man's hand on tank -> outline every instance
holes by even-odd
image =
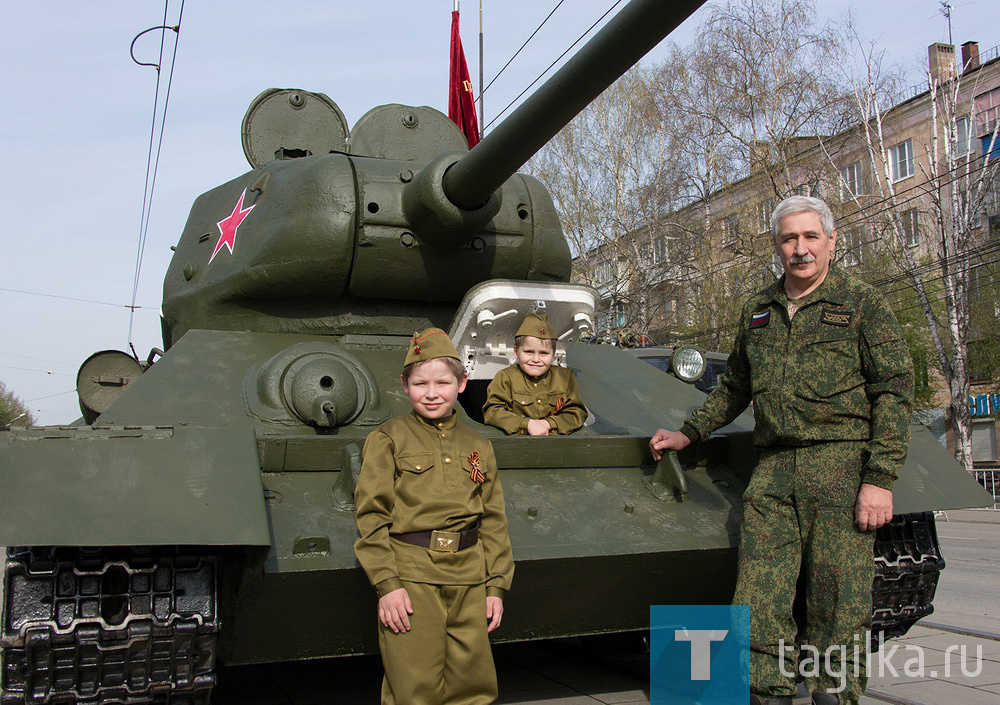
[[[488,596],[486,599],[486,615],[488,622],[488,633],[499,627],[502,619],[502,615],[504,610],[502,598],[495,596]]]
[[[543,419],[533,419],[528,421],[527,426],[528,434],[534,436],[544,436],[549,434],[551,427],[547,420]]]
[[[410,631],[410,622],[408,617],[413,611],[410,599],[405,588],[400,588],[380,597],[378,604],[378,609],[380,622],[395,633]]]
[[[877,529],[891,520],[893,512],[892,505],[892,491],[870,484],[862,484],[858,494],[855,511],[856,522],[860,530],[865,531]]]
[[[687,447],[691,441],[685,434],[677,431],[670,431],[663,429],[658,429],[651,439],[649,445],[652,456],[655,461],[659,461],[663,455],[663,451],[668,449],[677,450],[681,450]]]

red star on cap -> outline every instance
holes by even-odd
[[[231,255],[235,244],[237,229],[250,212],[256,205],[252,205],[244,210],[243,204],[246,193],[246,189],[244,189],[231,215],[217,223],[220,233],[220,237],[208,262],[211,263],[224,246],[228,248]]]

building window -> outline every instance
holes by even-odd
[[[993,134],[991,133],[981,137],[982,150],[983,156],[988,155],[991,160],[1000,159],[1000,137],[994,140]]]
[[[669,262],[669,253],[667,243],[667,238],[663,236],[653,238],[651,250],[651,260],[653,265],[662,263]]]
[[[760,222],[760,233],[766,233],[770,232],[770,223],[771,215],[775,208],[776,204],[774,199],[769,199],[759,204]]]
[[[992,340],[981,339],[968,342],[967,365],[967,373],[971,383],[986,383],[992,381],[996,365],[994,359]]]
[[[676,315],[677,309],[677,298],[671,294],[664,294],[662,301],[662,311],[664,316],[671,318]]]
[[[912,140],[907,140],[890,148],[889,155],[893,181],[898,181],[909,177],[913,175],[914,169],[912,147]]]
[[[975,134],[982,136],[992,133],[994,127],[997,119],[1000,114],[1000,86],[985,93],[981,94],[975,98],[976,122],[976,127]]]
[[[905,237],[905,242],[908,247],[915,247],[919,245],[918,212],[916,208],[905,210],[901,215],[901,219]]]
[[[996,423],[994,419],[973,420],[971,431],[972,451],[973,463],[995,463],[998,459],[996,439]]]
[[[607,260],[600,262],[595,266],[594,273],[594,280],[598,283],[605,283],[611,281],[611,262]]]
[[[848,200],[861,195],[862,190],[861,169],[860,160],[841,170],[842,185],[841,194],[842,200]]]
[[[774,253],[772,257],[770,268],[775,277],[780,277],[783,273],[783,266],[780,258],[778,254]]]
[[[611,305],[609,312],[610,316],[610,328],[623,328],[626,324],[627,320],[624,303],[620,302],[617,302]]]
[[[739,232],[739,219],[737,215],[729,215],[723,221],[723,227],[725,238],[725,245],[731,245],[737,241]]]
[[[855,229],[845,232],[843,235],[844,253],[841,261],[844,266],[856,266],[863,260],[863,229]]]
[[[969,116],[964,116],[956,119],[956,144],[955,153],[957,157],[966,156],[971,150],[971,122]]]

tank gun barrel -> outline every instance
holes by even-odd
[[[543,85],[467,154],[449,168],[444,177],[443,191],[452,204],[464,210],[476,210],[489,200],[492,194],[533,155],[592,101],[702,4],[705,0],[633,0],[610,21],[578,52]]]

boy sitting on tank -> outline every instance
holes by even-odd
[[[489,704],[499,693],[488,634],[501,624],[504,592],[510,587],[514,568],[501,486],[492,445],[482,435],[459,423],[453,407],[468,378],[453,344],[443,330],[430,328],[412,336],[400,380],[414,410],[409,415],[393,418],[370,433],[364,445],[362,467],[355,494],[358,534],[354,552],[378,594],[378,638],[385,671],[381,694],[382,705]]]
[[[516,334],[514,344],[516,363],[498,373],[488,387],[487,400],[483,408],[485,423],[498,427],[508,434],[537,436],[568,434],[580,428],[589,414],[581,399],[575,374],[568,368],[553,366],[556,336],[547,315],[543,313],[528,313]]]

